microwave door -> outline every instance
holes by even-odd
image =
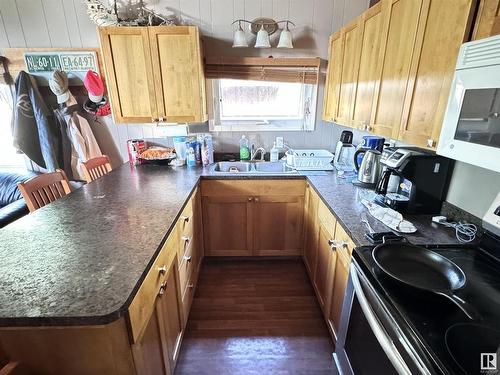
[[[500,66],[496,65],[477,68],[460,70],[456,71],[452,86],[438,146],[436,153],[464,162],[500,172],[500,120]]]

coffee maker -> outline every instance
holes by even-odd
[[[376,200],[384,205],[388,206],[402,213],[411,214],[436,214],[440,212],[442,203],[446,197],[454,164],[453,160],[444,157],[427,150],[410,147],[389,147],[384,150],[380,162],[383,167],[383,171],[375,191],[378,194]]]

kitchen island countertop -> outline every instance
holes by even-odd
[[[0,326],[93,325],[109,323],[125,315],[126,311],[164,242],[173,228],[182,209],[201,178],[229,178],[233,179],[256,178],[306,178],[335,216],[357,246],[369,244],[364,235],[366,229],[361,221],[361,213],[366,211],[360,200],[369,197],[370,192],[352,185],[331,172],[316,174],[248,176],[239,175],[215,174],[208,168],[178,168],[154,166],[132,167],[127,163],[108,174],[63,198],[20,219],[0,230]],[[418,229],[418,233],[406,237],[412,242],[418,244],[445,244],[456,243],[454,232],[430,223],[430,216],[408,216]],[[370,222],[376,231],[384,231],[388,228],[370,217]]]

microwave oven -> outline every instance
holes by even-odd
[[[437,153],[444,156],[498,172],[500,172],[500,35],[465,43],[461,47],[451,88],[440,137],[437,149]]]

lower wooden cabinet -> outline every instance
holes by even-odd
[[[312,187],[308,183],[306,186],[304,215],[304,239],[303,244],[304,252],[303,259],[309,275],[313,275],[316,269],[317,259],[317,245],[319,232],[318,227],[318,214],[317,216],[318,209],[319,197]]]
[[[314,284],[320,306],[325,312],[325,310],[331,289],[328,280],[332,261],[332,257],[336,258],[336,254],[332,252],[331,244],[334,239],[332,232],[325,227],[323,223],[320,223],[317,250],[317,263],[316,270],[314,274]]]
[[[302,254],[303,215],[305,186],[304,180],[204,180],[202,184],[203,223],[205,247],[205,256],[289,256]]]

